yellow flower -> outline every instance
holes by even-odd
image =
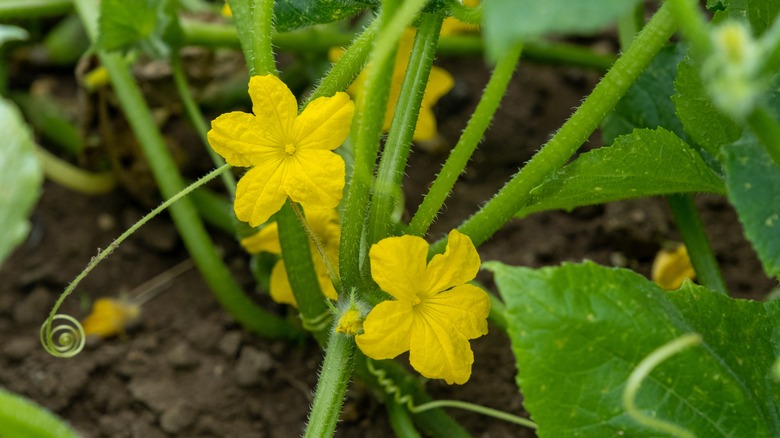
[[[297,102],[288,87],[274,75],[251,77],[249,84],[249,93],[252,99],[254,115],[241,112],[224,113],[212,122],[212,128],[208,133],[208,140],[214,150],[233,166],[252,167],[238,182],[234,208],[237,218],[255,227],[265,222],[280,209],[288,197],[306,208],[335,208],[341,199],[345,178],[345,164],[343,159],[332,151],[342,144],[348,135],[355,106],[347,94],[340,92],[331,97],[321,97],[311,102],[301,114],[297,115]]]
[[[107,338],[124,333],[125,329],[130,325],[138,320],[141,311],[139,305],[131,303],[125,300],[109,298],[99,298],[93,303],[92,312],[81,322],[86,336],[93,335],[98,336],[101,338]]]
[[[695,272],[689,257],[686,246],[682,244],[678,244],[674,249],[662,249],[656,256],[653,263],[651,276],[653,281],[666,290],[674,290],[679,289],[685,279],[695,279]]]
[[[430,72],[428,82],[422,100],[417,123],[413,137],[413,141],[431,141],[437,136],[437,123],[432,108],[440,98],[451,90],[454,84],[454,79],[446,70],[433,66]],[[401,87],[408,64],[413,44],[415,31],[407,28],[402,36],[397,54],[392,78],[387,110],[383,124],[383,130],[389,130],[397,103],[401,92]],[[366,75],[362,71],[346,91],[354,97],[362,93]],[[331,51],[330,58],[334,60],[339,59],[343,51]]]
[[[334,209],[315,209],[306,212],[306,220],[310,228],[320,241],[332,266],[336,267],[338,263],[338,251],[340,236],[340,228],[338,214]],[[250,253],[268,252],[275,254],[281,254],[277,223],[271,223],[257,233],[241,240],[242,246]],[[281,258],[272,269],[270,281],[270,296],[278,303],[288,304],[298,307],[288,279],[284,262]],[[314,265],[320,286],[325,296],[333,300],[338,300],[338,295],[332,283],[326,265],[312,244],[311,248]]]
[[[474,358],[469,341],[487,333],[487,318],[491,304],[486,293],[478,287],[466,283],[474,278],[479,270],[480,258],[471,240],[454,229],[450,234],[445,254],[437,255],[426,265],[429,244],[419,237],[407,236],[387,238],[372,246],[369,254],[372,276],[379,286],[396,299],[382,302],[373,308],[363,323],[363,334],[356,336],[357,345],[363,353],[374,359],[391,359],[408,350],[411,365],[426,378],[442,378],[449,384],[463,384],[469,379]]]
[[[362,330],[363,318],[360,311],[358,309],[352,308],[342,314],[339,320],[336,328],[336,332],[352,336],[356,335]]]

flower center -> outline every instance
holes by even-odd
[[[296,151],[296,147],[291,143],[286,143],[284,147],[284,152],[288,155],[292,156]]]

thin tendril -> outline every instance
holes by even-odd
[[[302,323],[304,329],[311,332],[318,332],[326,329],[329,325],[331,321],[332,314],[330,310],[325,312],[314,318],[305,318],[302,314],[300,315]]]
[[[623,404],[627,413],[635,420],[642,425],[653,430],[670,434],[682,438],[696,438],[694,433],[676,424],[646,415],[639,410],[635,404],[636,396],[642,382],[656,366],[685,349],[701,343],[702,339],[700,335],[695,333],[690,333],[681,336],[656,349],[642,360],[631,373],[623,392]]]
[[[55,315],[41,325],[40,334],[40,340],[45,350],[54,357],[67,358],[75,356],[84,348],[86,340],[86,335],[80,323],[74,317],[67,315]],[[62,323],[53,327],[54,321],[58,320]],[[55,342],[55,335],[57,337]]]
[[[327,256],[324,248],[317,235],[310,228],[302,212],[298,206],[297,203],[291,200],[290,204],[298,220],[304,229],[310,241],[313,243],[324,263],[331,281],[334,287],[338,291],[340,291],[340,279],[333,266],[330,260]]]
[[[392,395],[395,403],[401,405],[405,405],[410,412],[416,414],[428,410],[443,407],[457,408],[474,412],[534,429],[538,427],[533,421],[498,410],[470,403],[453,400],[441,400],[425,403],[418,406],[414,406],[414,401],[412,396],[408,394],[402,394],[401,389],[391,378],[387,377],[386,370],[378,369],[373,365],[373,360],[367,357],[367,367],[370,373],[377,378],[377,382],[382,386],[388,395]]]
[[[118,248],[121,243],[147,222],[174,203],[230,168],[230,164],[225,164],[183,189],[142,218],[111,243],[107,248],[100,251],[97,256],[93,257],[85,268],[66,288],[55,303],[47,319],[41,327],[41,342],[45,350],[56,357],[72,357],[80,352],[84,345],[83,340],[75,351],[68,350],[67,356],[60,353],[61,346],[54,343],[53,336],[56,330],[52,327],[55,319],[65,319],[76,326],[79,332],[83,334],[83,329],[78,321],[68,315],[57,315],[57,312],[64,301],[75,289],[80,282],[105,258]],[[61,335],[59,340],[61,343],[63,335]]]
[[[176,278],[194,267],[194,262],[190,258],[180,263],[138,286],[128,293],[129,299],[132,304],[138,305],[142,305],[154,298],[164,291],[162,287]]]

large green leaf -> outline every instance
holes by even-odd
[[[780,301],[764,303],[732,299],[687,282],[679,291],[667,292],[633,271],[599,266],[590,262],[536,270],[488,262],[484,266],[495,273],[495,280],[507,307],[506,315],[518,369],[517,381],[524,395],[526,407],[539,426],[538,432],[541,437],[578,436],[656,436],[661,434],[641,425],[625,411],[621,398],[629,376],[639,363],[653,351],[684,334],[700,333],[703,343],[672,356],[655,368],[641,384],[636,400],[636,407],[645,414],[683,427],[701,437],[764,437],[780,435],[780,384],[770,377],[771,367],[779,353]]]
[[[761,144],[751,135],[747,135],[738,141],[724,147],[724,156],[728,196],[737,211],[746,236],[755,249],[766,272],[771,275],[780,275],[780,171]]]
[[[64,421],[47,410],[28,399],[0,388],[0,429],[3,437],[46,438],[78,438],[78,435]]]
[[[742,128],[729,118],[721,113],[714,107],[700,78],[700,68],[687,58],[679,63],[675,83],[675,89],[677,93],[673,98],[677,115],[684,127],[685,131],[694,142],[701,146],[714,156],[718,156],[721,146],[733,142],[741,136]]]
[[[13,248],[21,242],[27,235],[29,228],[27,217],[38,198],[43,180],[42,169],[35,154],[35,146],[32,136],[19,111],[11,102],[0,98],[0,130],[3,134],[3,142],[0,146],[0,231],[0,263],[2,263]]]
[[[483,3],[483,30],[488,56],[492,59],[496,59],[503,53],[518,42],[534,39],[550,34],[589,34],[601,30],[621,16],[630,12],[639,2],[638,0],[594,0],[582,1],[560,0],[490,0]]]
[[[612,146],[600,148],[583,154],[573,162],[551,175],[540,185],[532,190],[529,203],[515,215],[522,217],[534,212],[557,209],[570,210],[577,207],[633,198],[675,193],[704,192],[724,194],[725,189],[721,180],[703,161],[699,154],[673,133],[662,128],[653,130],[639,129],[628,135],[618,137]]]
[[[617,136],[630,133],[636,128],[653,128],[662,127],[675,133],[679,138],[686,139],[685,134],[681,123],[675,114],[675,109],[671,97],[674,93],[674,81],[677,74],[677,65],[685,54],[685,49],[680,43],[662,48],[648,67],[616,105],[614,109],[605,119],[602,125],[602,136],[604,144],[611,144]]]

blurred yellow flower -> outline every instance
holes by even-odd
[[[103,338],[107,338],[125,333],[126,328],[138,320],[140,316],[141,310],[139,305],[121,299],[107,298],[99,298],[93,303],[92,312],[81,322],[86,336],[94,335]]]
[[[354,308],[348,310],[342,314],[337,324],[336,332],[352,336],[357,335],[362,330],[363,318],[359,310]]]
[[[410,364],[425,377],[443,379],[449,384],[463,384],[469,379],[474,357],[468,340],[487,334],[488,328],[486,319],[490,309],[490,301],[486,293],[478,287],[466,283],[474,278],[479,270],[480,258],[469,237],[454,230],[450,232],[446,253],[434,256],[426,266],[429,244],[418,236],[404,236],[387,238],[372,246],[369,254],[372,276],[379,286],[395,299],[382,302],[373,308],[363,323],[363,333],[355,337],[357,345],[365,355],[377,360],[393,358],[406,351],[410,351]]]
[[[233,166],[252,168],[238,182],[234,208],[237,218],[255,227],[265,222],[280,209],[288,197],[306,208],[335,208],[341,199],[345,178],[345,164],[343,159],[332,151],[342,144],[348,135],[355,106],[347,94],[340,92],[331,97],[315,98],[299,116],[295,97],[287,86],[274,75],[253,76],[249,82],[249,92],[253,105],[253,114],[234,112],[223,114],[213,121],[208,137],[211,147]]]
[[[435,139],[438,133],[436,119],[432,109],[441,97],[449,92],[454,84],[454,79],[446,70],[433,66],[430,72],[413,137],[413,141],[429,141]],[[396,58],[391,84],[388,105],[383,124],[383,130],[387,131],[390,127],[396,106],[400,95],[401,87],[408,64],[416,31],[410,29],[406,29],[401,39]],[[363,85],[365,81],[365,73],[362,71],[346,91],[355,98],[363,92]],[[343,50],[332,50],[329,57],[335,61],[343,54]]]
[[[232,17],[232,11],[228,3],[226,2],[223,6],[223,7],[221,11],[221,15],[225,17]]]
[[[686,246],[678,243],[674,249],[663,249],[657,253],[653,263],[651,277],[653,281],[666,290],[674,290],[679,289],[685,279],[695,279],[695,272],[689,257]]]
[[[318,238],[323,246],[332,266],[337,267],[340,235],[340,227],[338,213],[333,209],[315,209],[306,211],[306,220],[311,230]],[[268,252],[275,254],[281,254],[277,223],[271,223],[255,234],[241,240],[242,246],[250,253]],[[287,275],[284,262],[281,258],[272,269],[270,281],[270,296],[277,302],[297,306]],[[329,276],[326,265],[312,244],[312,253],[315,270],[322,290],[325,296],[333,300],[337,300],[338,296]]]

